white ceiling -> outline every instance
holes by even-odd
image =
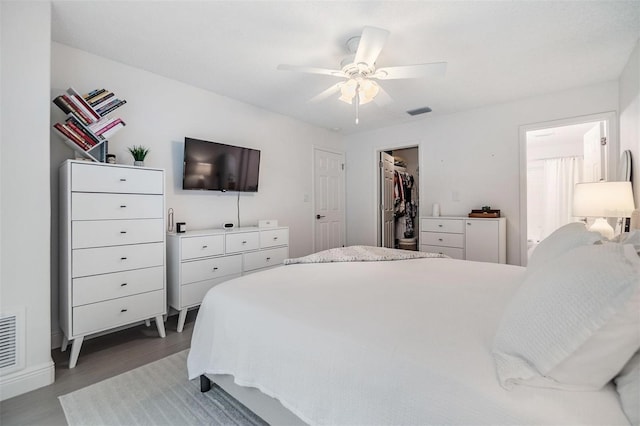
[[[54,41],[77,48],[319,126],[348,134],[420,119],[426,116],[411,117],[404,111],[425,106],[432,107],[433,114],[444,114],[605,81],[617,80],[640,34],[640,1],[288,1],[68,1],[52,0],[52,36]],[[359,125],[355,126],[353,107],[337,100],[337,95],[320,103],[308,103],[309,99],[338,81],[335,77],[275,70],[279,63],[336,68],[345,55],[347,39],[360,34],[364,26],[374,26],[390,30],[390,35],[376,65],[380,67],[442,61],[449,62],[445,78],[382,81],[381,85],[395,101],[384,108],[371,103],[361,107]]]

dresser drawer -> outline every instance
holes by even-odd
[[[234,256],[229,256],[185,262],[181,264],[182,275],[181,281],[181,285],[198,281],[208,280],[227,276],[235,274],[241,273],[242,269],[242,255],[236,255]]]
[[[282,248],[277,248],[248,253],[244,253],[244,271],[249,271],[264,268],[280,265],[282,264],[284,259],[288,258],[288,247],[280,247]]]
[[[260,247],[265,248],[279,246],[288,244],[288,229],[277,229],[273,230],[266,230],[260,231]]]
[[[452,258],[457,259],[464,260],[464,250],[461,248],[445,247],[441,246],[421,245],[420,247],[420,251],[425,252],[440,253],[448,256]]]
[[[163,195],[157,195],[110,194],[95,193],[72,193],[72,220],[93,220],[126,219],[163,218],[164,208]]]
[[[248,250],[253,250],[259,248],[259,232],[257,231],[255,232],[246,232],[233,234],[229,234],[225,235],[226,253],[235,253]]]
[[[464,247],[464,234],[459,234],[436,232],[421,232],[420,234],[421,244],[436,246],[443,246],[460,248]]]
[[[224,235],[214,235],[210,236],[186,237],[181,239],[181,259],[184,260],[225,254],[224,253]]]
[[[159,267],[147,268],[135,270],[77,278],[73,279],[73,306],[78,306],[132,295],[151,291],[164,289],[164,269],[160,266]]]
[[[80,248],[84,248],[108,246],[155,242],[159,242],[163,241],[164,235],[164,224],[163,219],[138,219],[134,220],[113,220],[91,221],[76,221],[72,222],[72,248],[76,249]]]
[[[73,335],[84,335],[142,320],[166,313],[164,290],[150,292],[81,306],[73,308]]]
[[[150,194],[163,194],[164,181],[163,172],[159,170],[144,169],[127,167],[105,166],[97,166],[93,164],[72,164],[71,183],[72,181],[71,190],[81,192],[131,193]]]
[[[213,287],[221,283],[240,276],[240,273],[221,278],[219,278],[191,283],[182,286],[180,290],[181,292],[181,309],[182,309],[200,304],[208,291]]]
[[[420,230],[423,231],[441,232],[450,233],[458,233],[462,234],[464,231],[464,221],[461,219],[451,219],[429,218],[423,218],[421,221],[421,226]]]
[[[136,269],[164,265],[164,242],[156,243],[107,247],[82,249],[77,249],[72,251],[72,278]]]

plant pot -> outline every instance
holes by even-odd
[[[144,167],[144,161],[140,161],[136,160],[135,162],[134,160],[134,166]]]

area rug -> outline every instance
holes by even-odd
[[[220,388],[214,385],[210,391],[201,394],[198,379],[189,381],[187,377],[186,361],[188,349],[162,359],[60,397],[59,398],[69,426],[111,425],[268,425],[263,420]]]

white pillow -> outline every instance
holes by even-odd
[[[632,426],[640,426],[640,352],[639,350],[626,365],[621,372],[615,379],[616,388],[620,396],[622,407]]]
[[[587,231],[584,223],[580,222],[573,222],[559,228],[552,233],[538,244],[533,251],[527,265],[527,271],[533,270],[546,264],[571,249],[577,247],[585,245],[590,245],[602,239],[600,233]]]
[[[506,389],[521,384],[570,390],[597,390],[614,378],[640,346],[640,261],[632,245],[604,244],[577,247],[529,273],[503,315],[494,342],[493,353],[500,382]]]

